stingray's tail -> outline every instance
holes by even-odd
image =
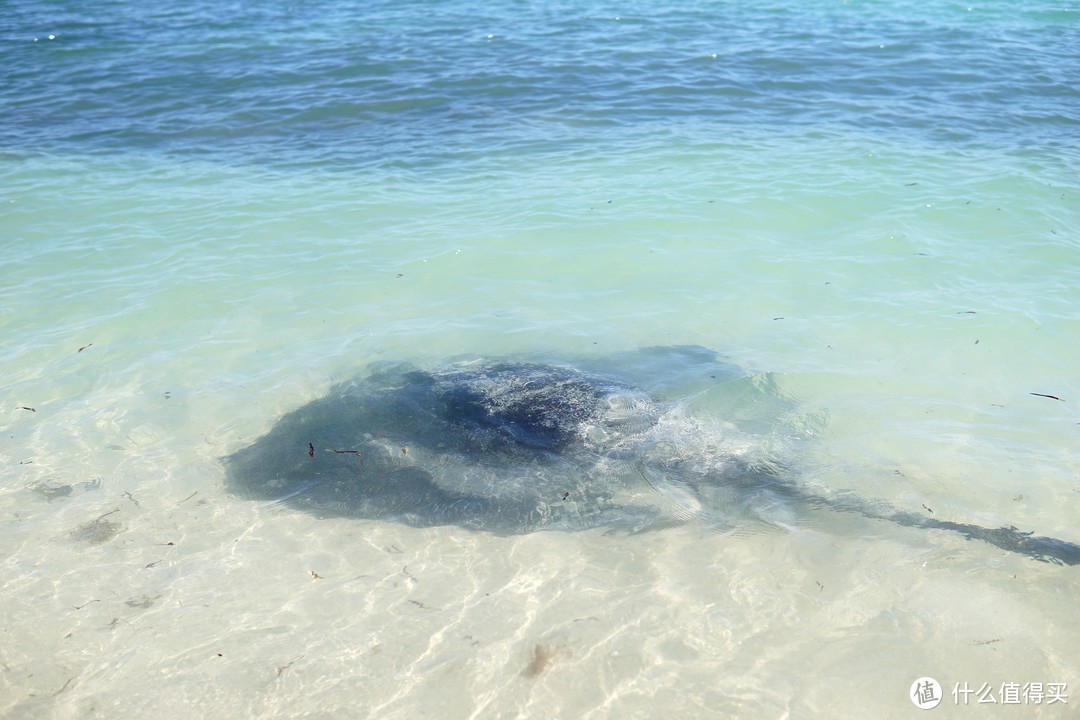
[[[861,515],[868,518],[887,521],[906,527],[945,530],[957,533],[971,540],[978,540],[1010,552],[1024,555],[1039,561],[1062,565],[1080,565],[1080,545],[1055,538],[1034,535],[1011,526],[993,529],[971,524],[942,520],[907,511],[900,511],[884,503],[869,502],[853,495],[839,494],[829,497],[803,495],[810,503],[836,511]]]
[[[886,503],[870,501],[846,492],[824,495],[791,483],[784,479],[784,473],[769,465],[743,467],[741,472],[721,477],[715,485],[732,489],[734,493],[767,490],[779,498],[785,499],[795,507],[814,507],[893,523],[906,527],[956,532],[968,539],[981,541],[1007,551],[1023,555],[1042,562],[1071,566],[1080,565],[1080,545],[1056,538],[1040,536],[1010,526],[993,529],[977,525],[943,520],[897,509]],[[692,487],[691,483],[682,483],[677,469],[665,466],[660,476],[666,482],[654,482],[652,473],[641,470],[642,478],[655,489],[662,490],[673,482],[676,487],[685,484]],[[688,516],[697,514],[698,506],[691,508],[687,502],[678,502],[679,506],[685,508]],[[668,491],[661,493],[668,497],[672,493]]]
[[[1025,532],[1011,526],[992,529],[976,525],[935,519],[909,512],[898,511],[888,515],[876,516],[904,526],[931,529],[949,530],[960,534],[969,539],[982,541],[999,548],[1027,556],[1040,561],[1066,565],[1080,565],[1080,545],[1050,537],[1036,536],[1031,532]]]

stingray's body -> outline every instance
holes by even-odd
[[[358,381],[338,386],[327,396],[284,416],[268,434],[226,459],[229,489],[246,497],[285,503],[322,515],[339,515],[392,521],[417,526],[456,525],[475,530],[506,534],[544,530],[570,530],[601,526],[636,530],[658,527],[693,518],[721,527],[764,506],[846,512],[910,527],[947,530],[1041,560],[1080,565],[1080,546],[1007,527],[992,529],[906,512],[844,495],[827,497],[807,491],[786,477],[767,457],[747,451],[745,437],[732,428],[728,438],[721,423],[702,423],[686,410],[688,398],[741,375],[704,348],[645,349],[610,360],[573,365],[506,360],[457,362],[431,371],[404,365],[383,368]]]

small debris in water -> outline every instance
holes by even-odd
[[[68,689],[71,683],[75,680],[75,675],[74,677],[69,678],[60,689],[53,693],[53,696],[56,696]],[[54,38],[54,35],[49,37],[50,40]]]
[[[422,609],[438,610],[438,608],[434,608],[423,603],[419,601],[410,599],[408,602]]]
[[[93,344],[92,342],[88,344],[79,348],[78,347],[77,353],[80,353],[86,349],[94,345]]]
[[[31,490],[45,497],[47,501],[51,503],[53,499],[70,496],[74,489],[72,485],[68,484],[62,484],[55,481],[42,481],[30,487]]]
[[[100,516],[96,519],[78,526],[71,534],[76,539],[84,541],[91,545],[100,545],[110,540],[122,530],[122,524],[118,522],[105,520],[106,517],[121,510],[117,508]]]
[[[152,598],[145,594],[144,593],[141,600],[128,599],[124,604],[129,607],[147,609],[153,605],[154,601],[160,598],[160,594]]]
[[[26,410],[28,411],[35,412],[36,414],[36,409],[32,407],[26,406],[19,406],[18,409]]]
[[[280,677],[283,672],[293,666],[296,661],[303,658],[305,656],[301,655],[296,657],[291,660],[285,665],[277,667],[277,677]]]
[[[531,661],[521,673],[522,676],[528,678],[535,678],[545,671],[553,662],[556,657],[561,653],[562,648],[558,646],[541,645],[538,642],[534,647]]]
[[[922,507],[931,514],[934,514],[934,511],[926,505],[922,503]]]
[[[1063,402],[1066,402],[1061,398],[1054,395],[1041,393],[1031,392],[1030,395],[1052,399]]]
[[[71,495],[96,489],[100,487],[100,480],[96,480],[70,484],[64,483],[54,480],[42,480],[27,487],[31,490],[43,496],[50,502],[54,499],[71,496]],[[19,464],[32,464],[33,461],[24,461]]]
[[[309,443],[309,451],[308,449],[309,458],[314,458],[315,452],[313,444]]]
[[[319,575],[314,571],[312,570],[313,571],[309,571],[311,575],[314,580],[324,579],[323,576]]]

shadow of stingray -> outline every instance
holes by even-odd
[[[429,372],[408,364],[382,365],[366,376],[334,387],[327,395],[283,416],[266,436],[225,459],[228,490],[241,497],[289,505],[318,515],[379,519],[421,527],[450,524],[500,534],[516,534],[541,529],[582,529],[601,525],[637,530],[660,520],[661,508],[639,499],[652,494],[637,468],[634,450],[670,406],[641,388],[646,385],[686,396],[746,374],[702,347],[646,348],[578,366],[508,360],[456,362]]]
[[[381,366],[365,377],[333,387],[328,395],[283,416],[267,435],[225,459],[228,491],[242,497],[289,505],[317,515],[385,520],[420,527],[450,525],[499,534],[516,534],[540,530],[577,530],[600,526],[636,532],[696,519],[720,530],[757,518],[761,528],[794,520],[791,513],[825,509],[918,528],[946,530],[1036,559],[1065,564],[1080,564],[1080,546],[1006,527],[994,529],[928,518],[848,495],[818,496],[795,484],[773,458],[755,456],[753,442],[733,428],[703,425],[688,408],[695,398],[719,386],[734,388],[732,395],[775,410],[787,402],[768,376],[749,376],[702,347],[649,348],[571,365],[509,359],[459,361],[429,371],[407,364]]]

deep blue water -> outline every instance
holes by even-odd
[[[736,142],[765,133],[813,132],[825,136],[859,133],[904,142],[1044,150],[1067,154],[1075,164],[1080,130],[1080,34],[1077,8],[1058,2],[980,4],[811,0],[799,2],[469,3],[465,2],[175,3],[7,3],[0,24],[4,55],[0,144],[11,153],[140,152],[207,157],[273,166],[316,165],[326,168],[403,167],[466,161],[491,164],[502,154],[568,153],[587,156],[652,143]]]

